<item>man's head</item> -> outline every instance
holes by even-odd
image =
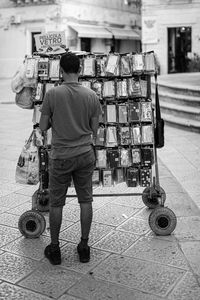
[[[60,61],[60,65],[64,72],[68,74],[68,73],[72,73],[76,74],[79,73],[80,67],[80,61],[78,56],[72,53],[67,53],[63,55],[62,54]]]

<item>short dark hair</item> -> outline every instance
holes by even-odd
[[[65,54],[61,56],[60,62],[60,66],[61,66],[65,73],[78,73],[79,71],[80,65],[80,61],[78,56],[72,53],[65,53]]]

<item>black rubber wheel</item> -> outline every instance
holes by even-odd
[[[143,192],[142,197],[143,203],[149,208],[155,208],[160,204],[158,200],[158,192],[155,187],[146,187]],[[164,190],[160,186],[160,191],[163,202],[163,205],[166,199],[166,194]]]
[[[41,212],[48,212],[49,210],[49,190],[47,189],[40,191],[40,189],[36,190],[38,191],[35,191],[32,197],[32,206],[35,210],[36,209]]]
[[[46,221],[43,215],[40,213],[34,210],[30,210],[23,213],[20,217],[18,222],[18,226],[19,230],[24,237],[29,238],[37,238],[44,232],[46,225]]]
[[[154,209],[149,216],[149,225],[153,232],[157,235],[166,236],[166,235],[170,235],[174,230],[176,228],[177,220],[176,216],[172,210],[166,207],[158,207]]]

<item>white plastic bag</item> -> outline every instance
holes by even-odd
[[[33,109],[34,107],[34,102],[33,102],[35,90],[33,88],[29,87],[23,87],[21,91],[17,93],[16,93],[15,97],[15,101],[16,105],[20,107],[20,108],[27,109]]]
[[[22,149],[21,154],[20,154],[16,168],[15,178],[17,183],[26,184],[31,184],[36,185],[39,181],[39,160],[38,149],[35,143],[36,136],[35,135],[35,130],[33,130],[28,140]]]
[[[14,75],[11,81],[11,88],[14,93],[18,93],[23,89],[24,85],[25,68],[25,66],[26,65],[22,64]]]

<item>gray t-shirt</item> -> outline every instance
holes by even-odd
[[[63,84],[49,90],[44,97],[43,105],[41,110],[42,114],[47,115],[51,118],[52,126],[52,135],[51,158],[56,159],[64,159],[76,156],[91,150],[91,142],[92,130],[90,123],[91,118],[98,117],[101,113],[101,106],[98,98],[95,92],[82,86],[79,82],[64,82]]]

